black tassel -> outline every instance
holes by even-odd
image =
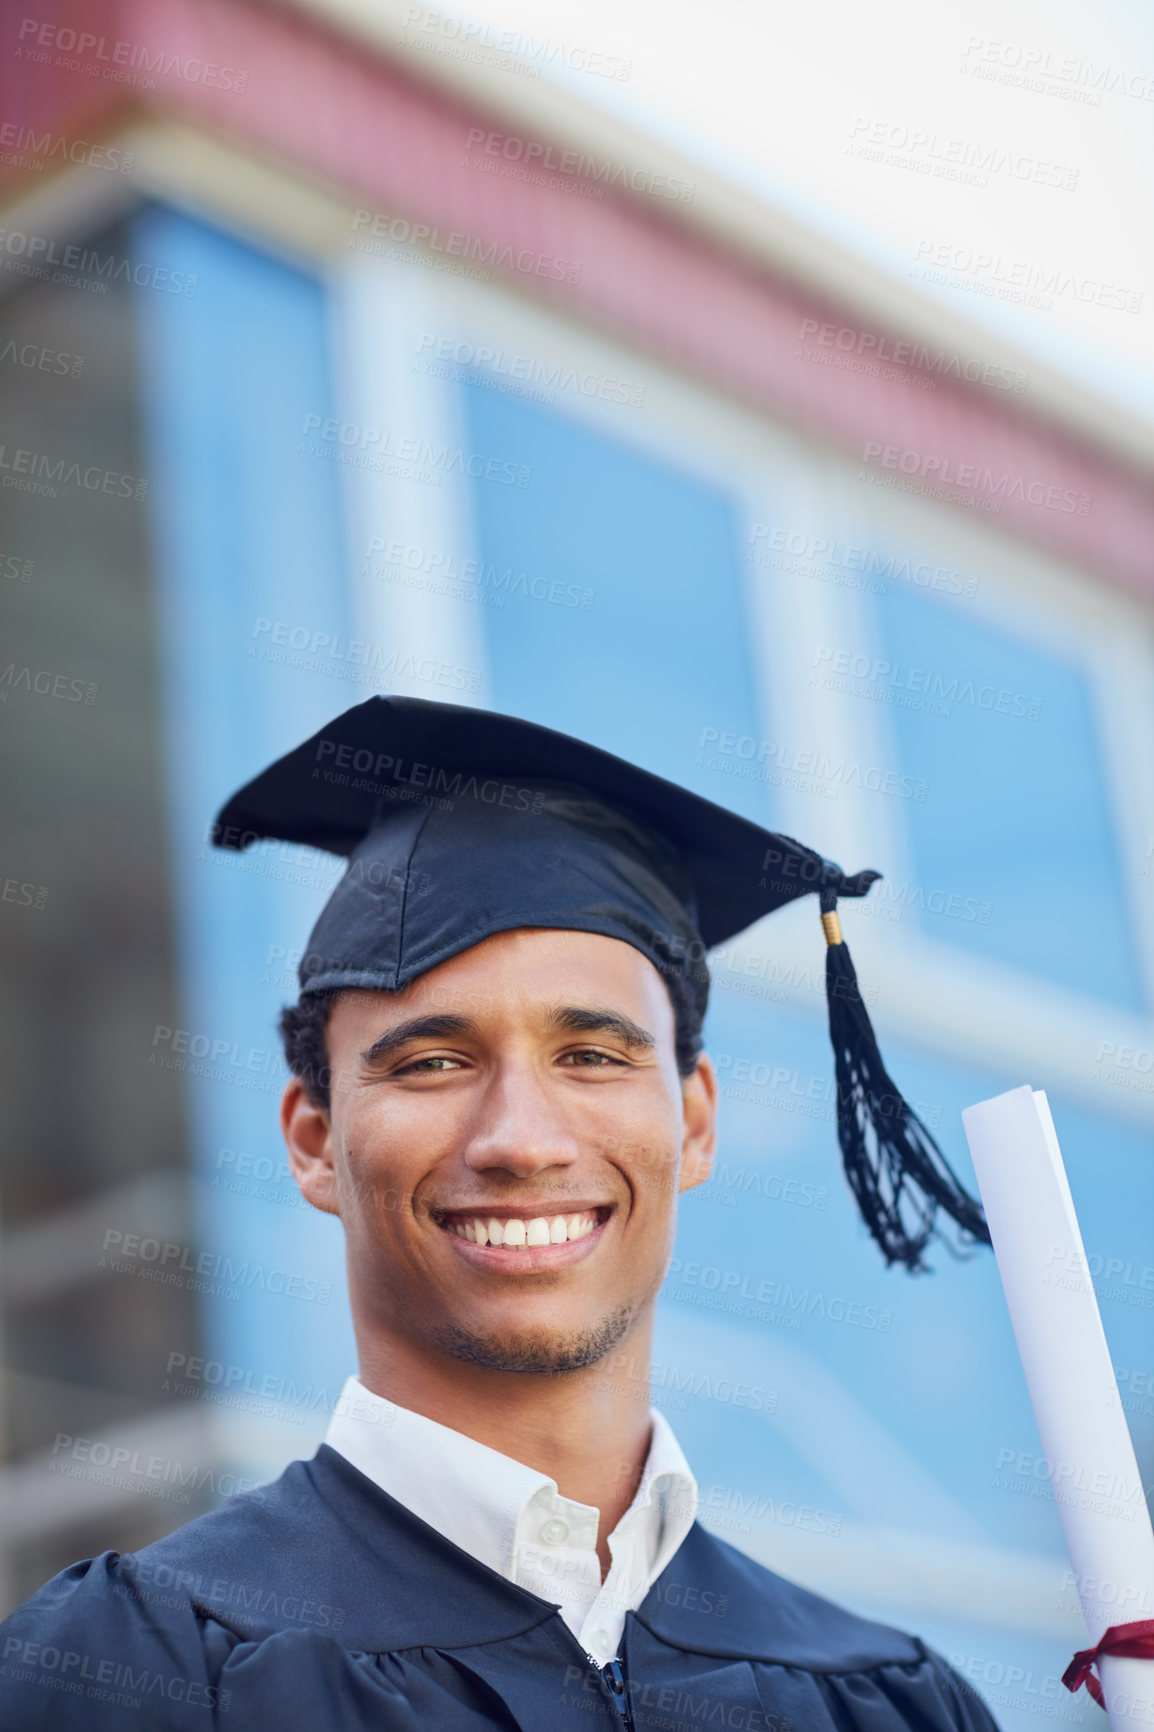
[[[981,1204],[964,1190],[929,1130],[900,1094],[886,1071],[845,942],[828,946],[826,981],[830,1029],[836,1065],[838,1134],[847,1177],[867,1226],[889,1263],[903,1263],[910,1273],[926,1271],[922,1253],[933,1237],[943,1238],[934,1225],[940,1207],[962,1228],[962,1244],[991,1243]]]

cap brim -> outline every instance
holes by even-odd
[[[835,865],[793,839],[765,829],[719,805],[583,741],[520,718],[414,698],[376,696],[352,708],[268,767],[230,798],[217,817],[214,839],[220,847],[241,850],[266,837],[289,841],[348,856],[377,819],[382,803],[403,789],[408,798],[450,798],[459,778],[563,782],[579,785],[649,824],[677,847],[695,886],[699,932],[707,946],[719,944],[789,901],[835,883],[840,895],[862,895],[875,874],[845,880]]]

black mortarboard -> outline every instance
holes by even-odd
[[[980,1205],[963,1190],[932,1136],[887,1075],[838,925],[837,899],[865,895],[879,873],[850,874],[812,850],[591,745],[521,719],[418,699],[375,697],[349,710],[243,787],[219,813],[213,837],[218,846],[239,851],[266,837],[296,842],[348,857],[350,863],[314,928],[298,972],[304,994],[352,987],[398,990],[433,967],[497,932],[526,927],[575,929],[622,939],[646,954],[666,979],[675,1003],[690,1000],[702,1014],[709,986],[704,953],[800,895],[817,894],[827,941],[827,996],[838,1087],[838,1131],[846,1172],[866,1224],[889,1261],[918,1270],[940,1206],[971,1240],[990,1242]]]

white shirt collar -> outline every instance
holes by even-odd
[[[552,1478],[425,1416],[403,1408],[368,1390],[357,1377],[350,1377],[336,1405],[324,1440],[362,1473],[434,1529],[499,1574],[559,1606],[566,1624],[600,1666],[616,1656],[627,1610],[636,1610],[682,1543],[697,1516],[697,1485],[669,1424],[653,1409],[650,1449],[636,1498],[608,1539],[612,1565],[603,1585],[595,1549],[599,1511],[561,1496]]]

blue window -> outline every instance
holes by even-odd
[[[207,1253],[204,1327],[208,1356],[245,1370],[258,1386],[265,1377],[336,1396],[332,1367],[355,1364],[344,1306],[340,1228],[304,1207],[287,1172],[276,1112],[284,1075],[276,1031],[277,1011],[296,996],[292,965],[338,871],[337,861],[274,844],[242,854],[223,854],[207,845],[206,828],[224,798],[265,763],[304,738],[348,702],[347,687],[293,667],[283,644],[290,634],[325,632],[347,639],[340,508],[335,467],[299,451],[306,416],[332,414],[325,293],[314,279],[204,225],[160,207],[141,217],[133,239],[138,256],[181,274],[192,293],[138,292],[143,391],[152,491],[175,880],[177,887],[189,1095],[199,1181],[199,1250]]]
[[[732,501],[700,479],[559,415],[499,394],[479,384],[465,388],[472,448],[530,471],[525,488],[478,481],[472,498],[479,557],[495,586],[505,584],[505,606],[484,608],[493,705],[584,738],[763,822],[768,816],[766,785],[710,766],[722,760],[711,747],[726,731],[755,739],[759,733],[755,681],[749,653],[737,521]],[[743,763],[731,753],[733,771]]]
[[[927,801],[904,807],[914,870],[925,899],[915,902],[927,933],[1070,988],[1140,1011],[1145,1007],[1130,931],[1126,897],[1091,689],[1083,668],[1043,648],[895,584],[877,603],[883,656],[892,666],[886,682],[894,701],[887,706],[903,771],[930,784]],[[950,894],[973,900],[984,919],[948,913]]]

